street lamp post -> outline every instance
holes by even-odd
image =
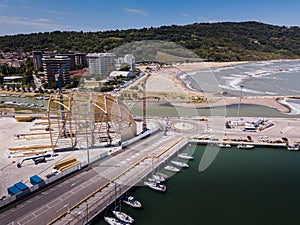
[[[238,127],[238,123],[240,119],[240,108],[242,97],[242,90],[244,86],[242,85],[240,85],[240,89],[241,87],[240,92],[240,98],[238,106],[237,115],[237,125]]]

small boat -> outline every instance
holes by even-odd
[[[194,159],[194,157],[189,155],[186,153],[180,153],[182,154],[178,154],[178,157],[182,159],[186,159],[191,160],[189,159]]]
[[[218,147],[223,148],[231,148],[231,145],[229,144],[224,143],[221,143],[217,144]]]
[[[289,146],[288,145],[287,150],[292,151],[299,151],[300,149],[299,147],[295,146]]]
[[[154,174],[157,175],[165,179],[165,180],[169,177],[167,175],[163,173],[158,172]]]
[[[239,149],[253,149],[254,147],[254,145],[247,144],[241,143],[243,144],[240,144],[236,147]]]
[[[134,208],[141,208],[142,206],[142,204],[132,196],[125,196],[123,200],[124,203]]]
[[[164,176],[159,173],[155,174],[153,174],[153,178],[158,181],[161,182],[165,182],[167,177],[166,175]]]
[[[154,177],[148,177],[147,180],[151,182],[155,182],[160,183],[160,181],[155,179]]]
[[[163,168],[165,169],[172,172],[177,172],[181,171],[177,168],[172,166],[167,166]]]
[[[152,189],[157,191],[164,192],[166,191],[166,185],[160,183],[150,182],[145,181],[144,184],[146,186]]]
[[[127,223],[122,222],[115,218],[111,217],[104,217],[104,219],[108,224],[113,225],[130,225]]]
[[[130,216],[123,212],[114,210],[112,211],[116,218],[121,221],[125,223],[130,224],[134,223],[134,219]]]
[[[178,161],[172,161],[170,162],[177,166],[187,168],[190,166],[186,163],[185,163]]]

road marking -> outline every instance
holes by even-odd
[[[26,224],[35,218],[36,218],[36,216],[32,214],[30,214],[28,215],[22,219],[18,221],[18,224],[22,225]],[[26,222],[23,222],[24,221]]]
[[[51,208],[57,204],[58,203],[62,201],[60,198],[58,198],[54,200],[47,205]]]
[[[48,212],[46,211],[50,208],[48,205],[44,207],[37,210],[33,213],[33,215],[38,216],[46,212]]]

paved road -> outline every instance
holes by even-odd
[[[162,133],[160,132],[118,154],[105,160],[100,163],[96,163],[89,168],[82,171],[74,175],[69,179],[64,180],[48,188],[21,202],[4,209],[0,213],[0,224],[28,224],[32,225],[37,224],[39,225],[46,224],[53,219],[67,210],[88,195],[106,184],[112,179],[143,158],[144,156],[149,155],[152,150],[155,150],[155,145],[152,149],[153,144],[162,138]]]

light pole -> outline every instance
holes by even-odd
[[[240,108],[242,97],[242,90],[244,86],[242,85],[240,85],[240,89],[241,87],[240,92],[240,98],[238,106],[237,115],[237,125],[238,127],[238,123],[240,119]]]

